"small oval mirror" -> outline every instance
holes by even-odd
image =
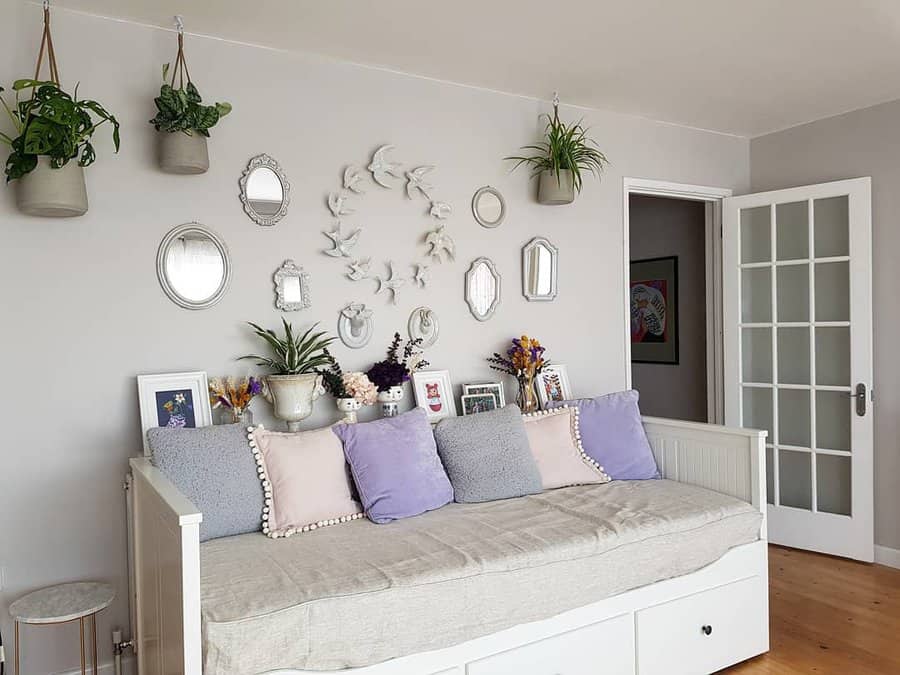
[[[557,292],[558,262],[558,249],[545,238],[539,237],[532,240],[523,247],[523,295],[530,301],[550,301],[556,298]]]
[[[505,216],[506,208],[505,201],[499,191],[490,186],[485,186],[476,191],[472,201],[472,209],[474,217],[483,227],[492,228],[499,226],[502,222]]]
[[[281,167],[273,158],[265,154],[252,158],[240,181],[241,189],[241,200],[247,215],[259,225],[270,226],[278,222],[286,213],[290,198],[290,186]]]
[[[157,259],[157,273],[162,288],[172,301],[185,309],[203,309],[211,306],[220,300],[226,289],[230,278],[230,262],[227,249],[221,239],[212,231],[197,223],[189,223],[175,228],[166,235],[159,248]]]
[[[493,262],[486,258],[477,258],[472,264],[466,275],[466,300],[473,316],[480,321],[485,321],[493,315],[500,301],[501,279]]]

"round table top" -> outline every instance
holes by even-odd
[[[12,603],[9,608],[10,616],[17,622],[32,624],[60,623],[92,615],[109,606],[115,598],[115,589],[108,584],[96,582],[78,582],[58,585],[38,590],[26,595]]]

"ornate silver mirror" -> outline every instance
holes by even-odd
[[[493,262],[486,258],[482,257],[473,261],[465,277],[465,289],[466,301],[474,317],[480,321],[486,321],[493,315],[500,301],[501,295],[501,278]]]
[[[265,153],[251,159],[240,180],[241,193],[240,197],[246,213],[253,221],[262,226],[272,226],[285,216],[290,202],[290,185],[282,169],[276,160]]]
[[[415,309],[410,316],[408,322],[408,333],[411,340],[422,339],[421,348],[427,348],[433,346],[436,342],[439,336],[439,324],[437,314],[431,309],[423,306]]]
[[[478,223],[487,228],[493,228],[499,226],[502,222],[506,214],[506,203],[501,193],[496,189],[490,186],[485,186],[476,191],[473,197],[472,204],[473,215]]]
[[[188,223],[172,229],[161,242],[157,257],[157,272],[160,284],[168,297],[179,306],[194,310],[207,308],[219,301],[226,291],[230,279],[231,267],[228,251],[223,241],[209,229],[197,223]]]
[[[309,275],[292,260],[286,260],[273,276],[276,296],[275,304],[277,308],[283,311],[297,311],[311,306]]]
[[[558,249],[544,237],[536,237],[524,246],[522,254],[523,284],[523,295],[530,301],[553,301],[557,295],[558,261]]]

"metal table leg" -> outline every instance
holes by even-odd
[[[17,620],[15,623],[15,637],[14,641],[15,655],[15,675],[20,675],[20,650],[19,627],[19,623]]]
[[[93,675],[97,675],[98,669],[97,629],[96,621],[97,615],[92,613],[91,618],[92,660],[92,671]]]
[[[81,675],[86,675],[86,659],[84,639],[85,639],[84,630],[84,619],[82,616],[79,620],[80,639],[81,659]]]

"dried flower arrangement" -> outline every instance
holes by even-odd
[[[422,343],[422,338],[408,340],[403,348],[401,357],[400,347],[403,342],[399,333],[395,333],[391,344],[387,351],[387,358],[374,364],[366,374],[379,391],[386,391],[393,387],[401,385],[410,379],[412,373],[428,366],[428,362],[424,360],[420,347]]]
[[[237,378],[229,376],[225,378],[219,377],[212,378],[209,384],[210,398],[213,408],[223,407],[231,411],[233,418],[237,419],[248,407],[253,398],[262,392],[262,382],[253,376]]]
[[[491,365],[491,369],[512,375],[517,378],[519,389],[517,397],[517,403],[523,412],[533,412],[538,407],[534,387],[534,379],[550,362],[544,358],[545,349],[537,339],[524,335],[512,340],[505,357],[496,352],[487,360]]]

